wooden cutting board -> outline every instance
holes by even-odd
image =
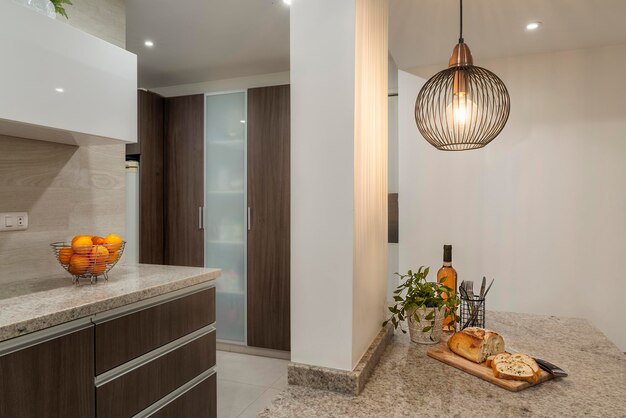
[[[468,360],[450,351],[445,341],[436,346],[427,351],[428,356],[480,378],[505,389],[515,392],[520,391],[527,388],[544,382],[553,378],[553,376],[542,369],[537,383],[531,383],[523,381],[516,381],[496,378],[493,374],[492,369],[484,364],[478,364]]]

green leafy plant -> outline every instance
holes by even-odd
[[[445,317],[451,316],[452,320],[449,325],[454,328],[459,319],[457,311],[460,302],[453,289],[441,283],[427,281],[427,276],[429,272],[429,267],[421,266],[416,273],[410,270],[405,275],[397,274],[403,282],[398,286],[394,292],[395,305],[388,308],[392,315],[390,318],[383,322],[384,327],[391,321],[395,329],[400,328],[403,333],[407,333],[402,327],[402,322],[408,319],[406,314],[415,308],[419,309],[426,308],[440,308],[445,307]],[[424,318],[431,323],[423,325],[422,332],[427,332],[431,331],[435,324],[435,312],[433,311]],[[411,319],[417,322],[421,322],[419,317],[416,312]]]
[[[64,5],[72,5],[71,1],[69,0],[50,0],[54,6],[55,10],[56,13],[68,19],[68,16],[65,10]]]

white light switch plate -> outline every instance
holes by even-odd
[[[0,232],[13,231],[26,230],[28,227],[28,212],[11,212],[9,213],[0,213]]]

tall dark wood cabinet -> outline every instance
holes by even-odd
[[[247,240],[247,333],[248,345],[281,350],[290,350],[290,89],[289,85],[248,89],[248,95],[247,174],[248,190],[249,224]]]
[[[204,234],[201,223],[202,217],[201,211],[204,206],[204,95],[193,95],[165,99],[165,194],[166,198],[165,213],[166,220],[165,231],[165,263],[169,265],[204,267]]]
[[[246,288],[236,291],[242,301],[228,308],[237,312],[237,321],[241,321],[241,343],[245,328],[243,321],[247,318],[247,345],[279,350],[290,350],[290,85],[248,89],[247,94],[247,114],[237,115],[235,123],[239,130],[239,122],[247,124],[247,137],[234,142],[229,134],[211,139],[215,144],[207,149],[207,164],[215,163],[215,147],[229,147],[230,152],[240,152],[247,157],[247,180],[244,175],[245,163],[233,163],[232,169],[241,171],[241,184],[227,186],[243,190],[230,191],[229,199],[241,199],[242,210],[246,200],[249,210],[247,240],[220,238],[224,245],[246,245],[246,258],[235,261],[243,276],[244,265],[246,272]],[[204,266],[205,234],[204,215],[211,217],[211,201],[205,202],[205,180],[211,183],[205,169],[205,94],[165,98],[150,92],[139,91],[139,144],[128,148],[127,154],[136,154],[140,160],[140,262],[184,266]],[[230,303],[218,290],[218,322],[220,313],[229,318],[236,314],[219,308]],[[216,250],[214,259],[225,263],[209,266],[223,268],[228,273],[230,259]],[[212,193],[228,193],[226,185],[206,184]],[[222,123],[208,118],[207,132],[211,132],[211,123]],[[209,218],[206,223],[216,224],[215,219]],[[216,199],[210,192],[206,199]],[[219,163],[229,164],[227,158]]]
[[[164,264],[164,227],[165,223],[164,216],[164,111],[165,99],[156,93],[138,90],[138,143],[126,145],[126,155],[140,161],[139,170],[139,262],[149,264]]]

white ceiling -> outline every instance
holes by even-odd
[[[585,48],[626,43],[626,0],[465,0],[463,4],[464,12],[464,37],[472,52],[475,64],[480,65],[480,59]],[[391,0],[389,39],[390,52],[399,68],[407,69],[417,66],[436,64],[446,64],[459,35],[459,0]],[[525,29],[526,23],[539,20],[543,23],[536,31],[530,32]]]
[[[148,88],[285,71],[289,70],[289,9],[279,0],[127,0],[127,48],[139,56],[139,86]],[[626,43],[626,0],[464,0],[464,36],[479,66],[480,59],[620,44]],[[390,0],[389,48],[399,68],[406,69],[424,65],[445,64],[458,37],[458,0]],[[526,24],[536,20],[544,22],[538,30],[530,33],[525,30]],[[147,38],[155,41],[155,48],[146,48],[143,43]]]
[[[140,87],[148,88],[277,72],[289,70],[289,9],[279,0],[128,0],[126,4],[127,12],[127,49],[138,55]],[[145,39],[153,40],[156,45],[152,48],[144,47]]]

